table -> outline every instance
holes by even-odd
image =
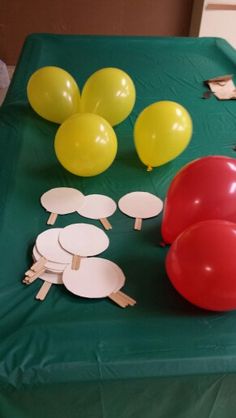
[[[103,192],[117,201],[121,196],[130,191],[143,190],[153,193],[164,199],[169,185],[177,171],[187,162],[204,155],[222,155],[235,156],[236,130],[236,103],[232,101],[219,101],[214,97],[206,100],[202,99],[204,80],[220,75],[235,73],[236,51],[221,38],[206,38],[111,37],[33,34],[26,39],[7,97],[0,111],[1,174],[0,215],[0,252],[1,256],[0,281],[0,360],[0,418],[56,417],[149,418],[235,417],[236,403],[236,313],[209,313],[193,307],[178,295],[169,282],[165,272],[164,263],[168,248],[159,247],[161,216],[144,221],[142,232],[132,230],[133,220],[118,212],[111,218],[113,227],[109,234],[111,244],[103,256],[119,264],[126,274],[125,292],[138,300],[136,306],[122,310],[108,300],[88,300],[77,298],[58,286],[54,286],[44,303],[35,301],[34,296],[41,284],[36,282],[25,289],[20,281],[31,260],[31,251],[36,236],[46,228],[47,215],[38,203],[41,194],[52,187],[65,186],[77,188],[86,194]],[[136,85],[137,97],[135,108],[127,120],[115,128],[119,143],[118,156],[110,169],[97,177],[81,178],[66,172],[56,159],[53,146],[57,125],[42,119],[33,112],[27,101],[26,86],[30,75],[37,69],[46,65],[57,65],[70,72],[81,87],[90,74],[100,68],[110,66],[118,67],[128,72]],[[174,100],[186,107],[193,118],[193,138],[188,148],[175,160],[148,173],[138,158],[133,146],[133,125],[140,111],[149,104],[161,100]],[[72,214],[58,219],[57,226],[62,227],[78,221],[78,215]]]

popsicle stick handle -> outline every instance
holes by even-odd
[[[31,266],[30,270],[33,270],[31,271],[36,272],[42,269],[42,267],[44,267],[47,261],[46,258],[42,257],[40,257],[40,259],[35,263]]]
[[[22,282],[29,285],[30,284],[43,274],[45,272],[45,268],[44,267],[40,269],[42,270],[40,270],[36,271],[38,272],[32,272],[35,274],[28,276],[30,275],[26,275]],[[30,271],[26,272],[27,273]]]
[[[51,213],[48,219],[47,224],[50,225],[54,225],[56,221],[58,214],[54,213]]]
[[[134,229],[137,230],[141,230],[142,226],[142,219],[140,218],[136,218],[135,220]]]
[[[49,291],[52,284],[53,283],[50,283],[46,281],[44,281],[44,282],[40,289],[35,298],[38,300],[39,300],[43,301],[46,297]]]
[[[103,226],[106,230],[108,230],[112,229],[112,227],[110,223],[107,218],[101,218],[100,221]]]
[[[114,302],[119,306],[123,308],[127,307],[128,305],[128,303],[120,296],[118,296],[120,295],[116,293],[112,293],[109,295],[109,299],[110,299]]]
[[[35,274],[35,272],[34,271],[30,269],[31,270],[29,270],[25,272],[25,276],[29,278],[34,276]]]
[[[79,255],[73,255],[72,262],[72,270],[78,270],[80,266],[81,258]]]
[[[134,306],[137,303],[136,300],[127,295],[123,292],[122,291],[118,291],[117,294],[125,300],[130,306]]]

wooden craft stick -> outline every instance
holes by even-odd
[[[142,226],[142,219],[140,218],[136,218],[135,220],[134,229],[137,230],[141,230]]]
[[[105,229],[108,230],[112,229],[112,227],[110,223],[107,218],[101,218],[100,221]]]
[[[118,305],[123,308],[127,307],[128,305],[129,304],[125,301],[124,301],[122,297],[121,297],[116,293],[111,293],[109,296],[110,299]]]
[[[78,255],[73,255],[72,262],[72,270],[78,270],[80,266],[81,257]]]
[[[136,300],[135,300],[121,291],[118,291],[117,294],[118,294],[125,300],[129,303],[130,306],[134,306],[137,303]]]
[[[47,294],[49,291],[52,284],[53,283],[50,283],[46,281],[44,281],[44,282],[40,289],[35,298],[42,301],[46,298]]]
[[[37,271],[42,269],[42,267],[44,267],[46,263],[47,259],[46,261],[46,258],[42,257],[40,257],[40,259],[35,263],[31,266],[30,270],[35,271],[33,272],[37,272]]]
[[[33,273],[35,274],[30,276],[25,276],[25,277],[22,282],[26,284],[30,284],[34,281],[39,277],[40,277],[40,275],[44,273],[46,269],[44,268],[42,268],[42,269],[36,272]]]
[[[127,306],[126,307],[131,304],[129,302],[125,297],[126,296],[124,296],[118,292],[115,293],[117,299],[122,303],[123,303]]]
[[[47,224],[50,225],[54,225],[56,221],[58,214],[54,213],[51,213],[48,219]]]
[[[30,277],[34,276],[35,275],[35,271],[34,271],[30,269],[31,270],[29,270],[25,272],[25,276]]]

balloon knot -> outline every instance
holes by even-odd
[[[149,172],[153,170],[153,167],[149,165],[147,167],[147,171]]]
[[[162,240],[159,244],[159,246],[163,248],[166,247],[166,243],[163,241]]]

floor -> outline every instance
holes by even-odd
[[[0,88],[0,107],[3,102],[7,92],[8,88]],[[15,66],[7,66],[7,68],[10,80],[11,80],[15,69]]]

